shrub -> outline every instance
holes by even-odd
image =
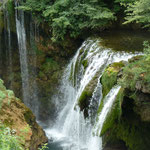
[[[2,124],[0,124],[0,149],[3,150],[23,150],[23,148],[20,143],[19,138],[20,137],[16,136],[10,128],[6,127]]]

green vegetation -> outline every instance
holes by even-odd
[[[118,74],[121,69],[122,68],[124,67],[124,63],[122,61],[120,62],[114,63],[108,66],[105,70],[101,78],[102,89],[103,97],[102,99],[98,110],[98,115],[101,112],[104,105],[104,101],[105,97],[109,92],[112,88],[113,86],[117,84],[117,80],[118,80],[117,78]],[[111,115],[114,116],[109,120],[108,118],[108,121],[112,122],[113,121],[114,121],[113,117],[115,116]],[[118,102],[120,101],[116,100],[116,103],[120,103]],[[117,107],[115,103],[114,105],[115,105],[114,107],[116,108]],[[118,99],[120,100],[122,98],[115,98]],[[116,114],[116,112],[115,113],[111,112],[113,113],[111,114]],[[107,125],[104,128],[110,128],[108,127],[106,127]],[[106,130],[104,129],[102,130],[105,130],[101,132],[103,132]],[[114,108],[114,111],[117,111],[115,110]],[[110,124],[111,127],[111,122]]]
[[[104,72],[101,79],[102,86],[103,90],[102,88],[103,93],[103,97],[105,97],[111,89],[117,82],[117,77],[118,73],[123,66],[124,68],[124,66],[123,62],[118,62],[120,63],[114,63],[107,67]]]
[[[82,65],[84,66],[84,69],[86,69],[88,65],[88,60],[86,59],[82,61]]]
[[[108,140],[121,140],[124,141],[129,150],[145,150],[149,149],[150,145],[149,140],[150,136],[149,133],[150,129],[149,122],[142,122],[138,115],[134,112],[134,100],[129,98],[124,95],[124,103],[122,107],[122,115],[119,121],[114,122],[112,127],[108,131],[109,135],[105,138]],[[143,136],[140,135],[145,135]],[[111,142],[113,141],[109,141]]]
[[[3,150],[25,150],[22,145],[21,143],[23,142],[25,137],[23,136],[26,134],[27,134],[30,127],[28,125],[24,130],[20,131],[22,132],[22,136],[21,137],[16,135],[15,130],[12,130],[8,127],[7,127],[4,125],[0,123],[0,149]],[[46,150],[47,148],[47,143],[45,144],[40,148],[37,149],[39,150]]]
[[[137,0],[136,2],[136,0],[132,3],[128,4],[127,9],[127,18],[126,16],[127,21],[125,23],[135,22],[138,23],[142,23],[140,24],[144,25],[144,27],[150,27],[150,8],[149,10],[150,6],[150,1],[148,0]]]
[[[150,57],[150,46],[148,41],[144,41],[143,45],[144,47],[144,53],[146,58],[149,59]]]
[[[150,80],[149,76],[150,72],[150,62],[149,64],[150,56],[150,47],[148,41],[144,42],[144,55],[142,56],[137,56],[130,59],[128,65],[126,65],[123,69],[123,71],[121,79],[119,79],[119,84],[123,85],[122,86],[122,87],[118,94],[110,112],[109,113],[103,125],[102,131],[101,132],[101,136],[103,136],[105,140],[105,143],[110,143],[112,144],[116,142],[123,141],[130,150],[147,150],[150,146],[149,141],[150,135],[148,134],[150,130],[149,125],[149,118],[146,118],[147,115],[149,115],[149,102],[146,101],[148,95],[143,93],[150,93]],[[108,71],[109,66],[105,71],[103,75],[107,77],[106,74],[106,70],[108,73]],[[103,106],[103,105],[104,104],[100,105],[99,112],[100,112]],[[144,137],[140,136],[142,135],[146,135]]]
[[[114,13],[108,8],[106,3],[104,1],[96,0],[86,0],[82,1],[78,0],[71,0],[73,1],[67,0],[57,0],[53,1],[45,0],[27,0],[25,4],[24,2],[23,4],[24,5],[19,8],[24,10],[33,12],[33,14],[35,13],[38,18],[36,18],[40,23],[44,20],[49,23],[50,29],[51,27],[52,40],[55,41],[60,41],[65,39],[66,34],[69,34],[71,38],[72,37],[78,37],[84,31],[90,30],[101,29],[109,25],[111,21],[115,19]]]
[[[94,31],[99,31],[111,26],[113,22],[120,19],[121,17],[125,22],[125,24],[134,22],[136,23],[140,23],[146,27],[150,27],[150,21],[149,17],[150,13],[149,6],[150,8],[150,4],[149,0],[106,0],[108,1],[100,0],[82,0],[84,1],[78,0],[55,0],[51,1],[47,0],[27,0],[18,8],[32,13],[35,17],[36,21],[40,23],[44,21],[48,23],[49,25],[50,30],[49,30],[53,41],[56,42],[65,41],[65,40],[68,36],[68,35],[73,38],[78,38],[79,36],[87,34],[87,31],[92,33]]]
[[[129,65],[126,66],[123,71],[123,78],[118,82],[125,88],[127,88],[133,91],[134,90],[142,90],[144,92],[150,91],[150,80],[149,76],[150,72],[150,46],[148,42],[146,40],[143,45],[144,45],[144,55],[142,56],[138,56],[134,57],[128,61],[130,62]]]
[[[15,135],[14,136],[13,130],[9,129],[11,128],[6,127],[2,124],[0,124],[0,149],[3,150],[23,150],[23,148],[21,144],[20,143],[19,137]]]
[[[121,108],[123,100],[124,94],[124,90],[123,88],[121,89],[120,90],[113,105],[111,110],[108,114],[106,119],[104,123],[101,131],[101,135],[103,135],[108,129],[113,128],[114,123],[119,121],[122,114],[122,108]]]
[[[45,150],[49,147],[47,147],[47,143],[46,143],[40,148],[37,149],[40,150]]]
[[[89,106],[90,102],[91,97],[92,99],[92,95],[93,93],[95,88],[96,88],[98,80],[100,73],[100,71],[98,71],[89,83],[85,88],[80,96],[78,100],[78,104],[80,108],[81,111],[85,111],[84,112],[85,117],[88,117],[89,116],[88,111]]]

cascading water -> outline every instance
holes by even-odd
[[[24,24],[24,12],[21,10],[17,10],[17,8],[15,13],[16,15],[16,26],[18,41],[19,50],[20,58],[21,72],[22,82],[23,98],[24,103],[29,107],[30,107],[30,103],[29,90],[29,75],[28,66],[27,53],[26,40],[26,36]],[[19,3],[17,0],[15,3],[16,7],[20,6],[19,5]]]
[[[32,18],[31,17],[30,24],[30,49],[28,53],[29,53],[30,58],[29,63],[31,64],[32,62],[32,65],[29,70],[30,70],[29,74],[30,84],[30,107],[33,112],[36,116],[37,119],[40,119],[38,118],[39,116],[39,108],[38,93],[38,88],[36,80],[37,78],[37,72],[36,68],[37,64],[35,44],[35,41],[37,37],[36,38],[36,33],[34,29],[34,26]]]
[[[106,97],[104,101],[105,101],[104,107],[103,108],[99,116],[98,117],[98,121],[96,123],[96,127],[95,127],[93,132],[95,136],[92,135],[92,137],[89,145],[91,146],[87,149],[92,150],[92,149],[97,150],[102,150],[102,139],[99,137],[103,126],[103,124],[107,116],[108,112],[110,112],[111,108],[116,97],[121,87],[119,86],[115,86],[117,87],[112,88]],[[96,149],[94,148],[96,143],[97,146]]]
[[[36,58],[35,45],[35,41],[34,28],[32,22],[32,20],[30,20],[30,27],[29,31],[30,31],[29,37],[30,41],[30,48],[27,49],[26,42],[27,44],[26,35],[25,27],[24,23],[25,19],[24,17],[24,13],[22,10],[18,10],[16,9],[15,15],[16,21],[16,27],[18,40],[18,44],[20,57],[21,73],[22,83],[23,101],[32,111],[36,116],[37,120],[38,118],[39,107],[38,100],[38,94],[36,79]],[[16,1],[15,3],[16,7],[20,6],[19,5],[19,1]],[[32,62],[32,65],[29,66],[29,62],[31,64]]]
[[[106,97],[106,103],[101,113],[98,118],[98,122],[96,123],[96,118],[98,106],[102,98],[102,90],[100,82],[100,78],[104,70],[109,64],[123,60],[125,61],[134,56],[136,54],[121,52],[115,52],[110,49],[102,48],[99,43],[101,41],[97,40],[88,39],[88,40],[84,42],[77,52],[74,58],[70,62],[65,73],[62,86],[61,85],[60,89],[64,89],[64,97],[62,100],[65,104],[63,108],[59,113],[58,117],[54,126],[51,128],[45,130],[49,138],[54,138],[54,142],[60,141],[61,149],[66,150],[80,150],[84,149],[91,150],[101,150],[102,148],[101,140],[99,136],[94,136],[93,132],[94,133],[100,132],[101,128],[110,109],[120,88],[121,87],[114,87]],[[85,120],[83,112],[80,112],[78,105],[78,101],[82,93],[86,87],[95,76],[98,73],[97,84],[94,91],[92,98],[90,102],[89,111],[89,118]],[[66,79],[70,79],[70,76],[72,76],[71,80],[72,80],[74,86],[71,86],[71,83]],[[88,62],[85,68],[82,64],[83,60]],[[96,127],[94,130],[94,124],[96,124]],[[91,119],[93,120],[91,124]]]

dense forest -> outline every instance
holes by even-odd
[[[0,0],[0,150],[104,150],[150,150],[150,55],[150,37],[149,33],[150,25],[150,0]]]
[[[150,24],[149,14],[150,12],[149,8],[150,6],[150,2],[147,0],[104,0],[67,0],[57,0],[53,1],[45,0],[27,0],[26,2],[21,4],[23,5],[19,7],[19,8],[32,13],[35,17],[37,22],[40,23],[44,21],[49,24],[50,29],[53,41],[57,42],[65,39],[65,36],[68,35],[73,38],[76,38],[80,36],[86,32],[86,31],[90,30],[90,32],[94,31],[97,32],[106,28],[107,28],[111,27],[113,23],[119,21],[120,19],[122,24],[134,23],[138,23],[142,27],[146,27],[148,28]]]

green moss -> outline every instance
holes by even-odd
[[[9,15],[12,15],[14,12],[14,5],[13,0],[8,0],[6,4]]]
[[[41,80],[46,81],[53,78],[52,77],[52,75],[54,80],[54,76],[55,75],[57,74],[58,75],[56,72],[60,72],[60,65],[55,61],[51,58],[47,58],[43,64],[40,68],[40,72],[39,72],[38,76]],[[55,77],[56,79],[58,76]]]
[[[10,30],[15,33],[16,33],[16,26],[15,15],[15,11],[14,7],[15,9],[14,2],[13,0],[8,0],[7,5],[7,10],[9,14],[10,26]]]
[[[124,66],[123,62],[117,62],[119,63],[114,63],[107,67],[104,72],[101,79],[102,86],[103,90],[102,88],[103,93],[103,97],[105,97],[113,86],[117,83],[117,77],[118,73],[123,66],[124,68]]]
[[[51,58],[47,58],[45,63],[43,64],[42,68],[46,74],[47,73],[48,73],[52,71],[56,71],[59,67],[58,63]]]
[[[73,79],[73,86],[75,87],[76,86],[76,82],[77,74],[79,70],[79,58],[78,58],[75,64],[73,76],[74,76]]]
[[[1,109],[3,101],[6,97],[6,94],[2,91],[0,91],[0,109]]]
[[[116,129],[117,131],[117,136],[118,138],[123,140],[129,148],[131,150],[148,150],[150,146],[149,140],[150,138],[149,131],[150,133],[150,128],[147,124],[143,124],[139,122],[140,123],[134,122],[136,123],[132,122],[128,122],[127,120],[124,120],[122,121],[118,124]],[[145,136],[142,136],[143,135]]]
[[[74,72],[73,62],[71,65],[71,70],[70,74],[69,79],[72,83],[74,82],[73,79],[73,70]]]
[[[124,68],[123,73],[123,79],[122,77],[119,81],[119,84],[125,88],[127,88],[133,91],[136,90],[137,87],[136,86],[137,82],[140,86],[137,88],[141,88],[146,87],[146,90],[149,91],[150,91],[150,76],[149,78],[150,72],[150,61],[146,59],[144,58],[146,57],[142,57],[137,59],[137,58],[138,57],[135,57],[135,61],[133,57],[132,59],[128,65]]]
[[[92,96],[92,92],[90,91],[88,91],[84,90],[81,95],[79,99],[78,100],[78,104],[82,111],[85,107],[87,107],[88,102],[86,101]]]
[[[4,22],[3,13],[4,12],[0,11],[0,34],[1,34],[4,27]]]
[[[0,79],[0,90],[5,91],[6,89],[7,88],[3,85],[4,83],[4,81]]]
[[[41,71],[39,73],[39,78],[43,79],[44,77],[45,79],[45,74]]]
[[[84,51],[84,49],[81,49],[79,53],[80,56]]]
[[[122,108],[121,108],[123,100],[124,94],[124,90],[125,89],[121,88],[117,96],[116,95],[116,99],[113,105],[111,110],[108,114],[102,128],[101,132],[101,136],[108,130],[113,127],[114,123],[120,120],[120,119],[122,112]]]
[[[8,118],[9,119],[5,119],[3,122],[4,125],[11,128],[13,124],[13,121],[12,120]]]
[[[149,135],[150,129],[150,123],[148,122],[142,122],[140,118],[134,111],[134,100],[124,96],[123,100],[123,104],[121,101],[122,107],[121,116],[119,120],[117,119],[112,123],[111,128],[107,129],[107,131],[103,132],[103,136],[105,136],[105,139],[107,142],[108,143],[113,141],[108,141],[113,139],[115,141],[120,140],[124,141],[124,142],[129,149],[130,150],[148,150],[150,146],[149,140],[150,138],[150,133]],[[108,122],[106,125],[108,125],[109,127],[109,121],[108,119]],[[112,117],[113,117],[114,114],[112,114]],[[112,118],[106,118],[109,119],[110,119]],[[106,128],[108,126],[104,127]]]
[[[81,111],[83,111],[85,119],[86,118],[89,116],[88,111],[89,106],[90,102],[90,98],[92,97],[92,92],[87,90],[88,91],[84,90],[81,95],[79,99],[78,100],[78,106],[79,106]]]
[[[83,53],[81,57],[81,61],[83,61],[83,59],[87,56],[89,49],[87,48],[84,53]]]
[[[139,97],[138,93],[136,89],[137,83],[140,83],[140,87],[142,88],[145,86],[147,91],[149,89],[150,81],[149,75],[150,73],[150,62],[143,57],[139,56],[141,57],[136,57],[129,60],[129,64],[123,68],[123,75],[121,79],[119,79],[119,84],[122,85],[122,89],[119,92],[114,103],[111,111],[108,115],[104,123],[101,133],[105,140],[104,143],[110,143],[113,141],[120,141],[118,140],[124,141],[124,142],[129,149],[130,150],[148,150],[150,146],[150,141],[149,143],[150,135],[150,124],[147,120],[147,122],[142,121],[141,117],[138,115],[139,113],[135,111],[135,107],[137,107],[137,105],[141,106],[141,102],[137,100]],[[108,92],[110,87],[111,87],[112,83],[117,83],[115,76],[116,70],[114,72],[114,66],[110,65],[105,71],[103,75],[103,80],[102,82],[104,86],[104,97],[107,92]],[[103,99],[99,107],[99,111],[100,113],[103,107]],[[144,108],[148,105],[148,103],[144,104],[144,99],[142,100]],[[111,83],[107,83],[107,78]],[[112,79],[111,76],[115,78],[115,80]],[[139,108],[143,110],[142,106]]]
[[[9,98],[15,97],[15,95],[13,91],[12,90],[8,90],[6,91],[7,93]]]
[[[27,108],[28,110],[25,111],[24,116],[26,121],[29,125],[33,122],[32,121],[33,116],[32,111]]]
[[[78,104],[80,108],[81,111],[85,110],[84,111],[85,117],[89,116],[88,115],[88,110],[90,102],[90,98],[91,99],[95,88],[96,88],[100,72],[101,71],[98,71],[89,83],[85,88],[82,93],[78,100]]]
[[[124,64],[121,60],[121,62],[114,63],[108,66],[105,70],[101,78],[102,89],[103,97],[100,104],[98,111],[98,113],[100,113],[103,107],[104,103],[104,99],[105,97],[109,92],[116,83],[117,85],[117,77],[118,73],[123,66],[124,68]]]
[[[84,69],[86,69],[88,65],[88,60],[86,59],[82,61],[82,65],[84,66]]]
[[[112,64],[111,63],[111,67],[112,67],[116,70],[120,70],[121,68],[125,66],[123,62],[121,60],[120,62],[116,62]]]
[[[5,99],[6,98],[6,94],[4,92],[0,91],[0,99]]]

